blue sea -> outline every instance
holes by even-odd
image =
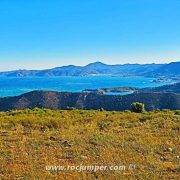
[[[48,90],[61,91],[76,92],[80,92],[85,89],[93,89],[109,87],[113,87],[128,86],[141,88],[148,87],[155,87],[167,84],[169,83],[159,83],[153,82],[154,78],[140,77],[130,77],[108,76],[98,76],[76,77],[70,77],[64,76],[66,77],[36,77],[20,78],[4,77],[0,77],[0,97],[13,96],[18,95],[35,90]]]

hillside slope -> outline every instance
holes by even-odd
[[[0,175],[1,179],[85,179],[89,180],[94,179],[178,179],[179,175],[179,154],[180,150],[178,134],[179,132],[179,112],[167,111],[159,112],[161,111],[140,114],[127,112],[85,111],[81,110],[63,111],[59,111],[44,109],[37,109],[31,110],[27,109],[22,111],[1,112],[0,115]],[[68,171],[63,170],[59,171],[55,166],[60,167],[78,167],[81,166],[101,166],[114,167],[114,169],[110,168],[103,170],[80,170],[80,169]]]
[[[15,109],[33,108],[37,107],[41,108],[62,109],[76,108],[79,109],[99,109],[103,108],[103,109],[112,111],[115,110],[127,110],[131,109],[131,104],[134,102],[141,102],[145,104],[146,110],[165,109],[180,109],[180,94],[172,93],[160,93],[162,92],[154,93],[149,92],[145,93],[134,93],[129,95],[121,96],[108,95],[104,95],[93,93],[77,93],[63,92],[41,91],[35,91],[14,97],[0,98],[0,111],[5,111]]]
[[[21,70],[5,72],[0,72],[0,76],[11,77],[28,77],[35,76],[39,77],[64,76],[79,76],[98,75],[108,75],[129,76],[148,76],[155,77],[162,76],[173,77],[180,76],[180,62],[175,62],[167,64],[128,64],[120,65],[122,64],[114,65],[109,65],[99,62],[94,62],[96,63],[92,63],[85,66],[77,66],[71,65],[53,68],[52,69],[40,70]]]
[[[155,70],[153,70],[152,74],[156,75],[154,76],[160,76],[158,75],[164,76],[162,75],[167,76],[173,76],[180,75],[180,62],[173,62],[168,64],[167,64]]]
[[[171,93],[169,92],[174,93],[180,93],[180,83],[174,83],[176,84],[166,85],[162,86],[153,88],[148,88],[138,89],[139,92],[165,92],[168,93],[166,92]]]

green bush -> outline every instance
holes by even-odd
[[[180,115],[180,110],[175,110],[174,113],[176,115]]]
[[[98,122],[98,127],[99,125],[100,130],[104,130],[105,129],[110,125],[110,121],[106,120],[101,120],[103,121]]]
[[[132,111],[137,113],[141,113],[145,111],[145,105],[143,103],[135,102],[133,104],[132,102],[131,109]]]

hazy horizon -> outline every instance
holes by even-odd
[[[163,63],[137,63],[139,62],[135,63],[136,62],[132,63],[118,63],[120,64],[116,63],[115,64],[111,63],[107,63],[103,61],[91,61],[91,62],[84,64],[66,64],[51,66],[45,67],[41,67],[37,68],[39,67],[29,68],[31,67],[21,68],[22,67],[15,69],[9,69],[1,70],[0,68],[0,72],[10,71],[19,70],[41,70],[50,69],[58,67],[73,65],[76,66],[83,66],[81,67],[88,65],[92,63],[98,63],[96,62],[101,63],[108,65],[118,65],[133,64],[142,64],[140,65],[147,64],[168,64],[174,62],[180,62],[180,61],[171,61]]]
[[[111,0],[82,0],[64,0],[42,1],[44,0],[33,1],[13,0],[15,1],[1,0],[0,5],[0,71],[20,69],[44,69],[71,64],[76,65],[84,65],[99,60],[107,64],[116,64],[137,63],[141,64],[152,63],[168,63],[174,61],[178,61],[180,57],[180,1],[160,0],[149,0],[145,1],[141,0]]]

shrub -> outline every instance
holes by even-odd
[[[176,115],[180,115],[180,110],[175,110],[174,113]]]
[[[145,105],[143,103],[135,102],[133,103],[132,103],[131,107],[132,111],[137,113],[141,113],[145,111]]]
[[[100,129],[100,130],[104,130],[105,129],[110,125],[110,121],[104,120],[103,120],[99,122],[98,125]]]
[[[131,111],[130,110],[126,110],[123,112],[127,113],[131,113]]]

